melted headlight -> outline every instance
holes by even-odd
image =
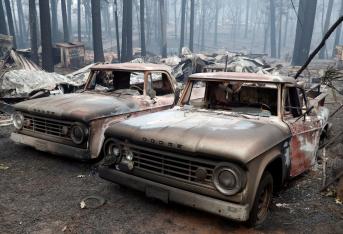
[[[72,140],[75,144],[82,144],[87,138],[88,134],[88,130],[84,125],[80,124],[76,124],[71,127],[70,136]]]
[[[229,163],[225,163],[218,165],[214,170],[213,178],[213,182],[217,190],[225,195],[233,195],[239,192],[245,187],[246,181],[246,176],[243,170],[237,166],[233,164]]]
[[[229,169],[225,169],[220,172],[219,171],[218,179],[219,185],[227,190],[231,190],[235,188],[237,186],[238,180],[236,173]]]

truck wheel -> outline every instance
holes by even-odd
[[[256,193],[255,200],[251,211],[250,214],[249,220],[247,222],[250,227],[256,226],[262,224],[265,220],[267,217],[269,210],[269,205],[270,207],[273,191],[273,178],[269,172],[265,171],[263,175]]]

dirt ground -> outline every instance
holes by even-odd
[[[231,221],[203,212],[175,204],[166,204],[147,198],[142,194],[119,186],[103,180],[98,177],[95,165],[82,163],[40,152],[28,147],[14,144],[9,138],[11,127],[2,127],[0,131],[0,233],[321,233],[343,233],[343,205],[335,203],[335,196],[328,196],[329,192],[319,193],[322,183],[322,164],[317,164],[312,170],[290,182],[283,190],[274,196],[270,215],[263,226],[253,229],[246,228],[243,224]],[[80,200],[91,195],[96,195],[105,199],[107,203],[96,209],[80,209]],[[341,138],[338,144],[327,151],[330,158],[338,157],[343,154],[343,146]],[[334,124],[334,134],[343,129],[341,122],[343,115],[342,111],[331,120]],[[339,104],[328,104],[332,109]]]
[[[0,138],[0,233],[164,233],[343,233],[343,212],[342,205],[336,203],[334,197],[329,197],[319,193],[322,182],[321,166],[317,165],[314,169],[293,181],[274,197],[270,216],[263,226],[253,229],[247,229],[243,224],[234,222],[212,215],[185,207],[173,204],[166,204],[146,198],[143,194],[127,189],[101,179],[97,175],[96,168],[92,165],[62,158],[40,152],[28,147],[14,144],[9,138],[11,127],[1,128]],[[96,195],[104,198],[107,203],[96,209],[80,209],[80,200],[90,195]],[[336,118],[337,122],[343,115],[339,114]]]

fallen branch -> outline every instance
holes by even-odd
[[[330,28],[324,36],[322,40],[315,50],[312,52],[308,58],[305,63],[299,70],[294,77],[296,79],[299,77],[302,72],[306,69],[309,64],[318,53],[325,45],[326,41],[340,24],[343,22],[343,16],[341,16]]]
[[[342,103],[329,117],[329,119],[333,117],[336,113],[342,109],[343,105]]]

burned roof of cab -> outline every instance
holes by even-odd
[[[137,71],[162,71],[170,73],[171,71],[170,67],[161,64],[143,63],[119,63],[115,64],[101,64],[95,65],[90,69],[95,70],[118,70]]]
[[[189,76],[189,79],[196,80],[206,80],[221,81],[226,80],[239,81],[246,82],[244,81],[253,82],[276,83],[278,83],[296,84],[296,80],[294,78],[285,76],[269,75],[250,73],[227,72],[210,72],[208,73],[199,73],[193,74]]]

